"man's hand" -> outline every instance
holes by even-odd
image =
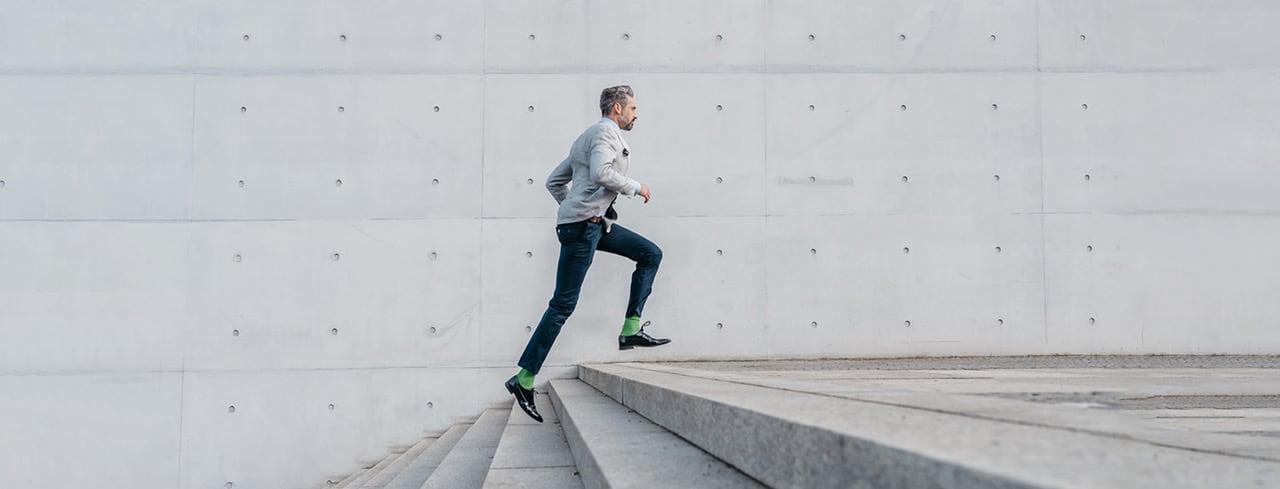
[[[651,197],[651,193],[650,189],[648,185],[642,183],[640,190],[638,193],[639,196],[643,197],[644,203],[648,203]]]

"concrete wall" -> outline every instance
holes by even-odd
[[[647,359],[1074,353],[1280,353],[1280,194],[1274,191],[1280,176],[1280,6],[1269,0],[945,0],[491,1],[5,0],[0,24],[0,485],[11,487],[257,488],[314,487],[506,398],[501,388],[551,292],[557,247],[552,230],[555,206],[541,182],[580,130],[593,121],[599,88],[620,82],[636,87],[641,118],[632,134],[633,176],[652,185],[655,200],[622,202],[623,222],[663,246],[666,258],[647,315],[654,333],[675,338],[670,348],[622,354],[612,348],[626,300],[627,262],[607,255],[596,260],[582,302],[550,357],[548,376],[565,374],[578,362]]]

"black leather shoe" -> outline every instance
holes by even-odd
[[[523,388],[518,382],[517,377],[513,376],[505,384],[506,389],[516,398],[517,403],[522,410],[533,419],[541,423],[543,419],[536,409],[533,390]]]
[[[664,345],[670,343],[671,339],[654,338],[644,332],[644,327],[642,326],[640,332],[634,335],[628,336],[619,336],[619,350],[629,350],[638,347],[654,347]]]

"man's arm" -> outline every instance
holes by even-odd
[[[613,163],[617,156],[617,151],[610,140],[607,130],[602,132],[592,141],[589,156],[590,178],[596,183],[616,193],[628,196],[634,196],[642,186],[638,182],[623,175],[614,168]]]
[[[552,170],[546,181],[546,187],[557,202],[560,203],[568,196],[568,185],[572,180],[571,156],[565,159]]]

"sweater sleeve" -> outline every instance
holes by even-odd
[[[572,180],[571,158],[566,158],[553,169],[546,181],[546,187],[557,202],[560,203],[564,201],[568,194],[568,185]]]

